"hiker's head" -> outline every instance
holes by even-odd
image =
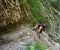
[[[47,23],[43,21],[39,23],[45,27],[46,27]]]

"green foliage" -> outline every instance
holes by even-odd
[[[26,50],[35,50],[34,46],[33,45],[29,45],[31,46],[28,46]]]
[[[60,43],[60,39],[56,40]]]
[[[32,0],[28,0],[29,7],[32,15],[34,17],[31,17],[35,20],[31,22],[34,23],[34,21],[38,23],[39,22],[43,21],[47,23],[49,26],[49,21],[48,23],[49,19],[44,17],[46,16],[48,12],[47,11],[41,2],[37,0],[36,1],[34,0],[30,1]]]
[[[30,45],[25,49],[27,50],[45,50],[46,48],[41,42],[37,41],[35,41],[34,44]]]
[[[32,14],[32,18],[35,20],[33,21],[31,20],[30,22],[31,26],[34,26],[35,22],[34,24],[34,21],[37,23],[42,22],[43,21],[47,23],[46,32],[50,27],[49,20],[48,15],[49,17],[48,12],[50,10],[46,9],[46,5],[44,6],[41,1],[42,0],[35,0],[37,1],[34,0],[30,1],[32,0],[28,0],[28,2],[31,14]]]
[[[60,11],[60,0],[57,0],[57,1],[50,4],[55,8]]]

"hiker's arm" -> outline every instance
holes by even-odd
[[[35,26],[30,29],[34,29],[38,27],[38,24],[35,25]]]

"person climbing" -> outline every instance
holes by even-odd
[[[37,31],[38,37],[40,33],[45,30],[45,28],[47,24],[44,22],[41,22],[37,23],[33,28],[32,26],[33,31],[35,29],[37,29]]]

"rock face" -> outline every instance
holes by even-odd
[[[25,49],[28,45],[33,43],[36,39],[39,39],[35,37],[37,37],[36,32],[35,32],[28,28],[30,27],[26,26],[21,26],[20,28],[15,31],[11,32],[8,34],[3,35],[2,38],[4,38],[0,40],[0,50],[25,50]]]
[[[45,50],[60,50],[60,46],[59,43],[54,42],[48,35],[49,34],[47,34],[43,31],[40,35],[40,39],[38,38],[36,32],[30,29],[30,28],[27,24],[26,26],[24,25],[18,28],[18,29],[8,33],[8,34],[3,35],[1,40],[0,41],[0,50],[25,50],[28,45],[34,43],[35,40],[39,40],[48,48]]]
[[[42,32],[41,36],[40,34],[40,39],[43,44],[45,44],[45,45],[48,49],[49,50],[60,50],[60,44],[53,41],[49,36],[47,36],[49,35],[44,32]]]

